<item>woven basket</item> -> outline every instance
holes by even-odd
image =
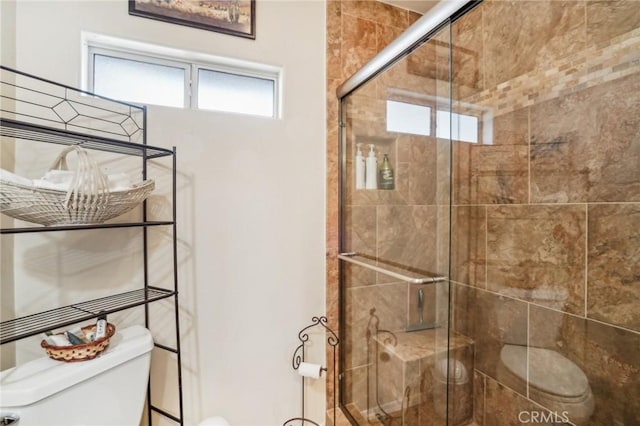
[[[41,345],[45,350],[48,356],[52,359],[67,362],[76,362],[89,360],[93,359],[108,347],[110,339],[115,333],[115,326],[108,322],[105,336],[101,338],[86,344],[67,346],[57,346],[48,344],[45,340],[41,340]],[[96,325],[82,327],[83,333],[95,331]]]
[[[34,187],[6,180],[0,178],[0,206],[2,213],[17,219],[48,226],[54,225],[93,224],[102,223],[127,212],[146,199],[156,186],[153,180],[147,180],[126,190],[109,191],[107,179],[87,151],[77,146],[69,146],[60,154],[49,170],[68,170],[66,159],[67,153],[74,151],[78,157],[78,167],[74,172],[70,186],[67,191]]]

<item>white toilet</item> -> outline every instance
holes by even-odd
[[[141,326],[133,326],[116,332],[107,350],[98,357],[90,361],[67,363],[43,357],[0,373],[0,416],[18,416],[20,426],[63,425],[67,426],[82,425],[129,426],[139,424],[144,407],[153,340],[149,331]]]
[[[528,378],[530,398],[559,415],[565,415],[572,423],[582,424],[590,418],[594,410],[594,398],[587,377],[577,365],[556,351],[542,347],[534,347],[538,342],[532,342],[527,355],[527,338],[526,327],[521,323],[514,327],[513,312],[503,303],[499,303],[501,309],[498,309],[498,323],[504,334],[503,338],[505,343],[501,351],[497,371],[499,381],[514,389],[523,389],[527,382],[527,356],[529,361]],[[501,294],[561,310],[565,306],[567,295],[566,290],[556,290],[538,289],[534,290],[504,289]],[[554,340],[558,335],[562,322],[562,315],[553,315],[546,319],[544,327],[555,331]],[[551,346],[551,342],[544,345]]]

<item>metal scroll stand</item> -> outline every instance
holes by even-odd
[[[336,348],[339,342],[337,335],[326,325],[328,320],[325,316],[318,317],[314,316],[310,325],[304,328],[299,332],[298,337],[301,343],[294,351],[292,361],[293,369],[297,371],[301,363],[305,361],[305,345],[309,340],[308,330],[317,326],[324,327],[328,333],[327,342],[332,348],[333,354],[333,400],[334,404],[333,417],[333,423],[335,426],[336,390]],[[302,395],[302,407],[301,416],[292,418],[284,422],[283,426],[293,426],[294,422],[299,421],[302,426],[308,424],[320,426],[320,424],[312,420],[305,417],[305,377],[302,377],[302,385],[301,389]],[[322,367],[320,373],[327,372],[327,367]]]

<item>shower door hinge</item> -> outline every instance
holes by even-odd
[[[340,121],[339,123],[339,127],[344,128],[346,127],[346,124],[344,122]]]

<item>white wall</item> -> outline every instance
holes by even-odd
[[[291,369],[291,354],[298,342],[296,333],[324,310],[324,248],[325,116],[324,1],[291,1],[257,0],[255,41],[127,15],[127,1],[19,1],[16,10],[16,68],[73,86],[80,86],[81,30],[213,54],[233,57],[280,66],[284,69],[283,119],[276,120],[210,112],[151,107],[148,116],[148,144],[177,148],[179,180],[178,213],[184,393],[187,424],[194,424],[207,415],[223,415],[234,425],[275,425],[300,414],[300,379]],[[310,389],[309,415],[324,422],[324,387],[317,385]],[[323,356],[322,342],[317,342],[318,363]],[[22,152],[17,158],[24,160],[31,154]],[[105,278],[104,286],[117,286]],[[22,263],[16,261],[17,277]],[[16,255],[25,249],[16,247]]]

